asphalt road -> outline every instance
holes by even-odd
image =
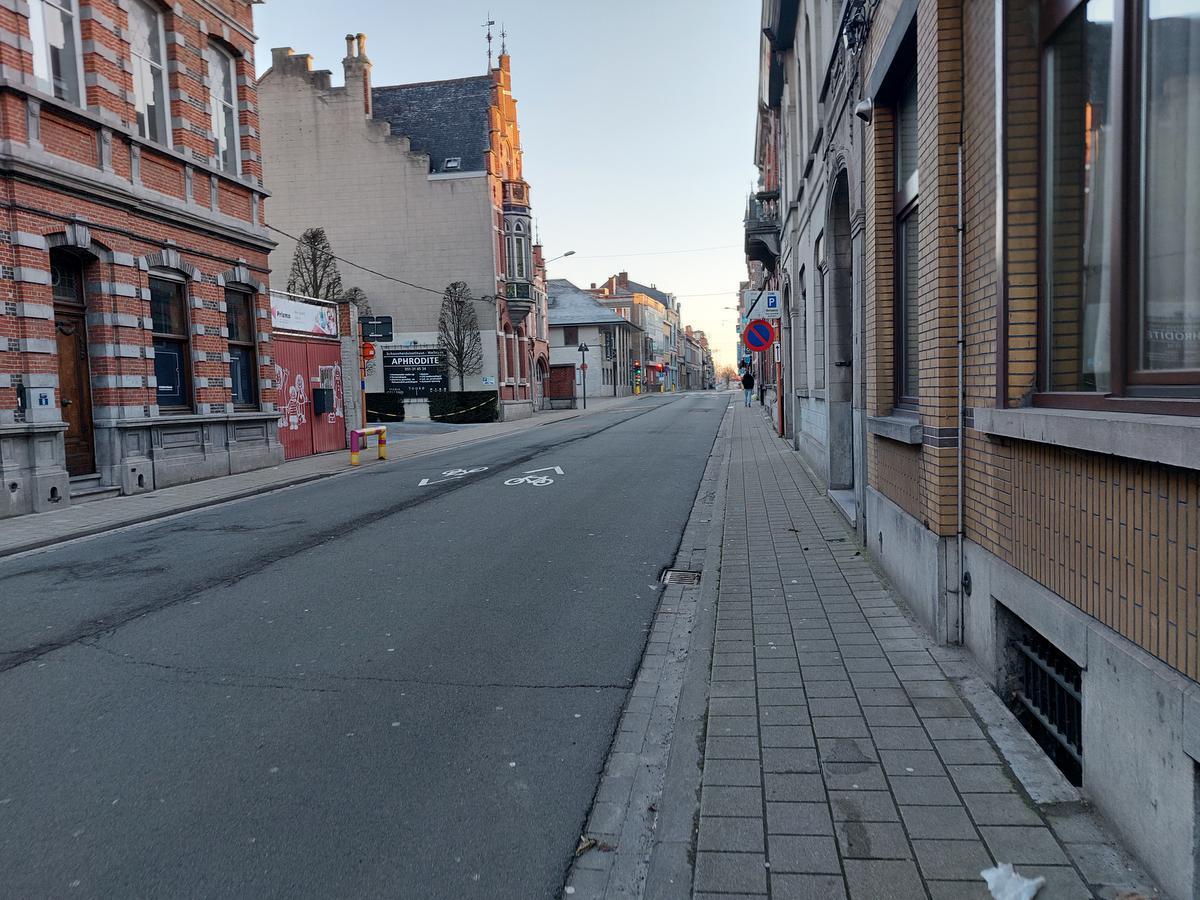
[[[729,396],[710,393],[641,399],[624,408],[537,427],[514,436],[368,470],[0,561],[0,895],[7,897],[266,897],[537,898],[558,896],[658,602],[657,575],[672,561]],[[546,467],[553,484],[504,483]],[[483,468],[461,477],[443,473]]]

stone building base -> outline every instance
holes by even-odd
[[[53,509],[69,503],[69,477],[65,467],[63,436],[67,426],[61,423],[4,424],[0,428],[0,518]]]
[[[534,405],[532,400],[503,400],[500,405],[499,416],[499,421],[514,421],[532,417],[534,412]]]
[[[247,412],[221,416],[193,415],[95,422],[96,469],[101,486],[118,488],[123,496],[276,465],[284,462],[284,451],[277,434],[278,412]],[[71,480],[66,470],[63,442],[64,423],[0,425],[0,473],[3,477],[3,490],[0,494],[0,518],[70,506]]]
[[[1106,626],[974,542],[964,542],[964,571],[970,575],[971,591],[962,597],[963,641],[993,687],[1007,702],[1012,643],[1025,628],[1034,631],[1082,669],[1082,790],[1172,897],[1200,897],[1200,687]],[[870,552],[905,598],[914,615],[941,644],[958,641],[959,604],[956,539],[936,536],[877,490],[866,489],[867,544]]]

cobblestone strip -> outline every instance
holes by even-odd
[[[694,880],[696,900],[743,897],[891,900],[989,897],[978,872],[998,861],[1014,863],[1022,874],[1047,878],[1038,900],[1095,896],[1049,823],[1023,791],[932,654],[929,638],[910,622],[861,550],[846,522],[782,447],[757,411],[737,408],[734,423]],[[1114,897],[1112,886],[1092,884]]]

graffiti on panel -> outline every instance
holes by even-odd
[[[345,417],[344,404],[345,399],[342,368],[339,362],[334,367],[333,377],[334,385],[334,408],[332,412],[328,414],[328,422],[331,424],[336,424],[336,419]]]
[[[279,428],[297,431],[300,424],[307,423],[306,408],[309,402],[303,375],[297,374],[293,382],[289,385],[290,371],[277,363],[275,367],[277,380],[281,393],[280,399],[281,413],[278,423]]]

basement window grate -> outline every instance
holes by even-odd
[[[1082,670],[1068,657],[1031,629],[1023,629],[1024,633],[1014,635],[1010,643],[1013,680],[1010,704],[1017,718],[1073,785],[1082,785]]]
[[[699,584],[701,580],[701,573],[692,571],[676,569],[665,569],[660,577],[660,581],[665,584],[672,585],[694,586]]]

